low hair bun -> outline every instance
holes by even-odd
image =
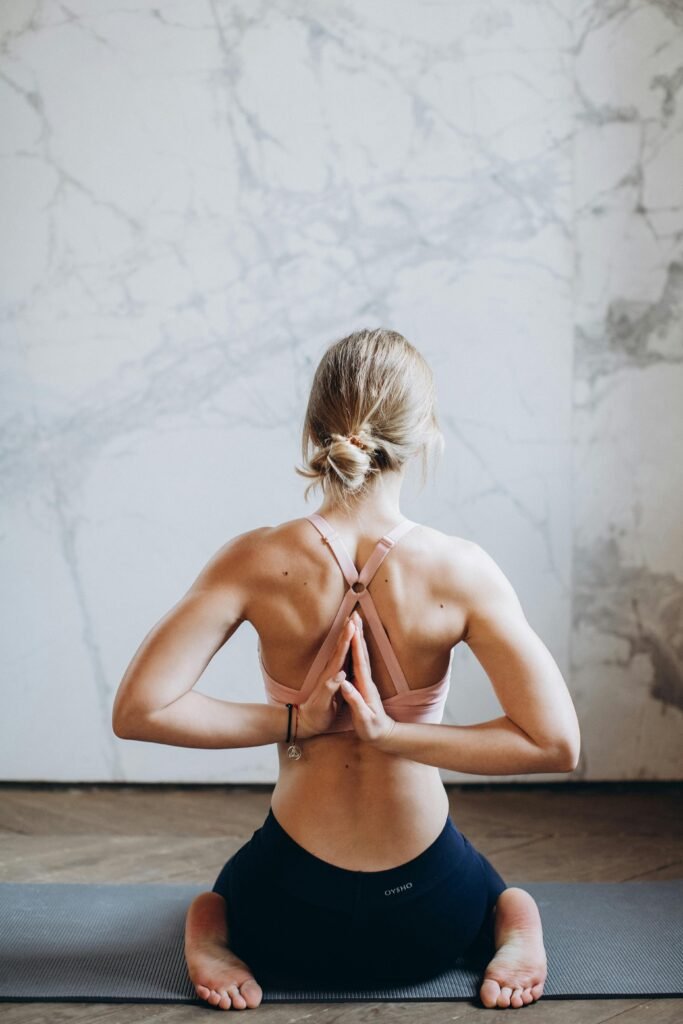
[[[331,433],[329,444],[325,448],[327,464],[343,485],[351,492],[357,491],[363,484],[368,473],[372,472],[371,457],[374,447],[372,439],[367,430],[361,428],[349,434]]]

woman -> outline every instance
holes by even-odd
[[[578,759],[579,729],[571,699],[553,658],[527,622],[513,588],[491,558],[476,543],[406,520],[398,505],[408,460],[444,446],[436,418],[433,374],[418,351],[396,332],[380,329],[356,332],[327,349],[314,376],[303,432],[304,467],[296,471],[322,486],[325,499],[317,513],[237,536],[216,553],[185,596],[146,637],[124,676],[114,705],[113,728],[120,737],[194,747],[229,748],[277,743],[280,770],[266,820],[222,868],[211,891],[200,894],[187,911],[184,954],[197,995],[221,1009],[256,1007],[262,999],[262,986],[405,983],[438,974],[462,954],[486,964],[480,995],[484,1006],[520,1007],[540,998],[547,969],[540,916],[531,894],[507,883],[454,825],[438,768],[492,775],[572,770]],[[257,631],[267,703],[220,702],[192,690],[213,655],[246,619]],[[454,646],[466,641],[489,675],[505,714],[491,721],[469,726],[440,725]]]

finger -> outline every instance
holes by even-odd
[[[361,632],[360,637],[353,641],[354,673],[354,680],[367,706],[377,714],[384,714],[384,707],[381,696],[372,676],[367,646]],[[360,671],[355,667],[360,663]]]
[[[357,714],[362,717],[369,712],[367,705],[361,694],[354,685],[347,680],[340,685],[340,691],[344,698],[348,703],[351,709],[353,716]]]
[[[354,681],[365,699],[370,703],[377,692],[372,676],[367,648],[364,638],[360,632],[352,638],[352,647],[354,662]]]
[[[331,655],[321,672],[313,689],[311,696],[321,688],[326,689],[328,681],[338,673],[343,668],[353,634],[352,625],[352,620],[347,619]]]
[[[359,641],[360,641],[358,647],[361,654],[361,662],[369,676],[371,674],[370,669],[369,654],[363,628],[362,619],[358,615],[357,620],[359,628],[357,632]]]
[[[353,621],[350,617],[346,622],[339,636],[332,654],[323,672],[324,677],[333,676],[342,668],[354,633],[354,625]]]
[[[358,629],[351,638],[351,646],[353,662],[354,680],[355,684],[364,687],[366,683],[368,672],[364,649],[365,643]]]
[[[340,688],[340,692],[346,696],[348,695],[350,702],[364,713],[370,715],[372,712],[372,700],[368,701],[365,694],[368,687],[363,687],[362,683],[355,674],[351,680],[345,679]],[[379,701],[379,694],[377,698]]]
[[[341,684],[346,677],[345,673],[342,671],[335,675],[322,680],[318,688],[318,697],[315,704],[319,704],[322,701],[323,706],[331,705],[340,688]]]

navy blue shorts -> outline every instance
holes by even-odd
[[[250,966],[260,984],[271,987],[368,986],[425,980],[449,968],[460,955],[476,965],[485,965],[494,953],[492,908],[507,885],[485,856],[476,850],[448,816],[439,837],[417,857],[397,867],[379,871],[346,870],[317,857],[293,840],[275,818],[271,808],[261,828],[226,862],[211,890],[225,897],[229,947]]]

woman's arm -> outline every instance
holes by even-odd
[[[488,675],[505,714],[491,721],[464,726],[396,722],[391,729],[377,728],[381,738],[369,740],[379,749],[444,769],[477,774],[517,774],[545,772],[568,772],[577,766],[580,748],[580,729],[573,703],[561,673],[551,654],[527,621],[513,587],[491,557],[475,543],[468,543],[466,557],[458,556],[457,577],[467,614],[464,638]]]
[[[422,763],[449,770],[472,774],[490,775],[525,774],[573,771],[577,761],[566,753],[538,745],[505,715],[491,721],[465,726],[396,722],[387,740],[373,741],[373,746],[387,753],[395,754]]]
[[[246,618],[251,559],[260,529],[235,537],[212,557],[185,595],[148,633],[129,664],[117,691],[112,712],[112,728],[118,737],[189,747],[224,748],[262,745],[286,740],[288,709],[266,704],[229,702],[191,691],[212,658]]]
[[[214,749],[225,749],[256,746],[286,741],[289,709],[267,704],[232,702],[216,699],[200,693],[189,692],[159,711],[137,716],[123,724],[113,726],[116,735],[124,739],[131,739],[183,747]]]

